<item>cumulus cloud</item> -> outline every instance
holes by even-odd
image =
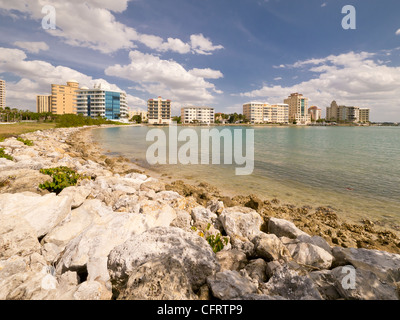
[[[51,88],[51,84],[65,84],[69,79],[74,79],[79,82],[80,86],[85,86],[92,87],[96,84],[101,84],[103,88],[111,90],[122,91],[119,87],[103,79],[96,79],[68,67],[60,66],[54,66],[48,62],[37,60],[28,60],[25,52],[19,49],[0,48],[0,70],[14,75],[20,79],[14,82],[7,82],[7,103],[11,106],[26,108],[31,110],[35,110],[35,103],[36,95],[41,94],[50,94]],[[131,95],[127,95],[128,103],[132,103],[132,106],[142,106],[146,104],[143,100],[135,97]]]
[[[354,105],[362,107],[371,107],[373,119],[382,119],[389,116],[397,114],[400,106],[398,99],[398,84],[400,81],[400,67],[390,67],[374,61],[376,54],[365,52],[358,53],[350,52],[345,54],[333,55],[319,59],[311,59],[297,62],[290,67],[295,68],[301,68],[316,74],[312,79],[288,87],[282,86],[264,86],[257,90],[241,93],[241,97],[258,98],[263,98],[270,101],[281,101],[293,92],[297,92],[302,93],[309,98],[311,103],[322,108],[329,106],[332,100],[336,100],[341,104]]]
[[[123,49],[133,49],[137,47],[137,43],[141,43],[154,50],[161,52],[170,51],[185,54],[192,52],[199,54],[210,54],[214,51],[223,48],[222,46],[214,46],[210,40],[201,34],[191,36],[191,43],[186,43],[180,39],[170,37],[165,42],[163,38],[154,35],[142,34],[138,32],[133,28],[117,21],[116,16],[112,13],[119,13],[123,12],[127,9],[129,0],[88,0],[84,1],[76,0],[67,1],[59,0],[53,0],[50,5],[54,6],[56,13],[56,30],[46,30],[49,34],[64,39],[65,43],[70,45],[90,48],[108,54]],[[43,18],[42,8],[45,4],[41,1],[20,0],[16,1],[0,1],[0,13],[7,14],[16,18],[16,13],[20,13],[24,18],[29,18],[40,22]]]
[[[15,46],[23,49],[31,53],[38,53],[41,51],[45,51],[49,50],[49,49],[48,45],[44,42],[27,42],[18,41],[14,42],[14,44]]]
[[[188,71],[180,64],[173,60],[164,60],[157,56],[150,54],[146,54],[136,50],[130,52],[129,56],[131,61],[130,64],[122,66],[118,64],[113,66],[108,67],[105,71],[106,75],[119,77],[130,80],[138,84],[140,88],[155,96],[161,96],[170,99],[179,104],[200,104],[212,102],[214,98],[213,93],[223,93],[216,89],[214,84],[206,81],[205,78],[215,78],[223,76],[219,71],[208,69],[193,69]]]

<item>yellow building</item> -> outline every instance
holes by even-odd
[[[74,80],[67,81],[67,85],[62,85],[52,84],[51,87],[52,88],[51,93],[52,98],[51,109],[52,114],[76,114],[76,108],[77,90],[79,90],[79,83]]]
[[[37,95],[36,102],[36,112],[39,113],[43,113],[52,112],[52,95]]]
[[[5,108],[6,106],[6,84],[4,80],[0,80],[0,106],[1,108]]]
[[[284,100],[284,103],[289,105],[289,121],[292,122],[296,122],[297,124],[306,125],[310,123],[311,123],[311,118],[309,114],[308,113],[308,98],[304,97],[302,94],[296,93],[292,93],[288,98]]]
[[[366,123],[370,121],[370,109],[366,108],[360,108],[359,111],[359,122],[361,122]]]
[[[259,124],[264,123],[264,109],[269,105],[268,103],[260,102],[256,102],[252,101],[254,102],[245,103],[243,106],[243,114],[247,120],[248,119],[252,124]]]
[[[284,124],[289,122],[289,118],[288,105],[286,104],[278,104],[270,105],[269,103],[259,102],[250,102],[243,105],[243,113],[246,118],[253,124],[270,123],[276,123],[276,124],[280,123]]]

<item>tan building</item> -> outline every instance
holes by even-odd
[[[36,112],[39,113],[43,113],[52,112],[52,95],[37,95],[36,102]]]
[[[370,122],[370,109],[366,108],[360,108],[359,111],[359,122],[361,122],[365,123]]]
[[[286,104],[278,104],[270,105],[269,103],[259,102],[250,102],[243,105],[243,113],[248,120],[253,124],[270,123],[289,123],[289,106]]]
[[[206,124],[210,124],[214,123],[215,114],[214,108],[206,107],[183,107],[185,108],[181,108],[181,122],[184,124],[197,123]]]
[[[315,122],[321,119],[322,117],[322,110],[316,106],[313,106],[308,109],[308,113],[310,114],[311,120],[311,121]]]
[[[275,104],[273,105],[267,105],[267,106],[264,110],[264,112],[267,111],[267,115],[268,119],[267,120],[265,114],[264,116],[264,121],[268,123],[286,124],[289,123],[289,106],[286,104]]]
[[[151,124],[171,124],[171,100],[166,100],[161,98],[163,97],[159,97],[156,99],[149,99],[148,102],[148,123]]]
[[[0,107],[4,109],[6,106],[6,83],[5,81],[0,79]]]
[[[310,123],[311,122],[311,118],[309,114],[308,113],[308,98],[304,97],[302,94],[296,93],[292,93],[288,98],[284,100],[284,103],[289,105],[289,121],[291,122],[295,122],[300,125],[306,125]]]
[[[140,115],[143,123],[148,121],[148,112],[143,110],[138,109],[136,110],[129,110],[129,118],[130,120],[133,116]]]
[[[79,90],[79,86],[78,82],[74,80],[67,81],[67,85],[61,85],[53,84],[51,85],[52,105],[52,110],[51,110],[53,114],[76,114],[76,107],[77,91]]]
[[[264,123],[264,108],[265,108],[270,105],[268,103],[260,102],[250,102],[243,105],[243,115],[253,124],[259,124]]]

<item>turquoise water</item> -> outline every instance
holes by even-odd
[[[355,222],[368,218],[385,226],[399,230],[400,216],[400,127],[254,127],[255,163],[253,174],[248,176],[235,176],[235,165],[165,165],[149,166],[146,160],[146,151],[153,142],[146,142],[146,137],[149,127],[118,127],[93,130],[93,138],[105,149],[113,153],[121,154],[147,168],[181,179],[198,182],[203,181],[213,184],[228,194],[248,194],[253,193],[265,199],[279,198],[282,202],[298,205],[324,206],[332,207],[342,217]],[[240,127],[222,127],[234,130]],[[199,133],[202,128],[192,128]],[[168,132],[168,128],[163,128],[164,132]]]

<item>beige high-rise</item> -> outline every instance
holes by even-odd
[[[163,97],[159,97],[156,99],[149,99],[148,102],[148,123],[151,124],[171,124],[171,100],[166,100],[161,98]]]
[[[74,80],[67,81],[67,85],[61,85],[53,84],[51,85],[52,89],[51,93],[52,97],[52,103],[51,112],[54,114],[76,114],[76,106],[77,92],[79,89],[79,83]]]
[[[284,103],[289,105],[289,121],[294,122],[295,120],[297,124],[300,124],[305,125],[310,123],[311,122],[311,118],[309,114],[308,113],[308,98],[304,97],[302,94],[296,93],[292,93],[288,98],[284,100]]]
[[[0,80],[0,107],[4,109],[6,106],[6,84],[4,80]]]
[[[52,112],[52,95],[37,95],[36,102],[36,112],[39,113],[43,113]]]

